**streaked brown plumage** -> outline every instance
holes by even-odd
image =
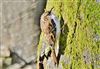
[[[44,12],[42,16],[41,17],[41,21],[40,19],[41,23],[40,21],[41,28],[41,32],[45,35],[44,36],[46,39],[48,43],[51,47],[51,58],[52,58],[54,63],[57,64],[57,59],[55,51],[55,47],[53,46],[55,46],[56,36],[56,29],[54,21],[50,18],[50,13],[48,12]]]
[[[45,12],[41,17],[41,24],[40,22],[41,26],[41,31],[44,33],[45,37],[50,45],[54,46],[56,38],[55,39],[56,33],[55,26],[54,26],[52,22],[54,22],[50,19],[50,15],[49,17],[48,12]]]

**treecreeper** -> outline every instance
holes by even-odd
[[[40,40],[44,40],[45,44],[44,43],[44,48],[45,48],[42,52],[40,51],[42,54],[38,55],[39,57],[37,61],[37,69],[44,69],[44,65],[43,62],[46,57],[46,59],[50,58],[56,67],[58,63],[57,57],[59,52],[59,45],[60,31],[60,21],[59,20],[52,11],[53,7],[50,11],[46,11],[41,15],[40,24],[41,32],[42,36],[39,36],[43,38]],[[42,46],[40,47],[43,47],[43,44],[41,44]]]

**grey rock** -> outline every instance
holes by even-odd
[[[25,66],[24,69],[36,69],[36,63],[31,64],[29,63],[32,62],[36,62],[37,54],[37,47],[39,39],[40,31],[39,24],[39,20],[42,13],[43,13],[46,1],[44,0],[43,1],[39,0],[2,0],[1,5],[0,3],[0,7],[1,9],[2,7],[2,11],[0,8],[0,17],[1,22],[0,31],[1,32],[0,37],[0,47],[1,49],[1,46],[7,48],[4,50],[5,49],[1,50],[0,50],[0,54],[2,50],[2,53],[8,57],[10,56],[11,59],[8,59],[8,58],[4,60],[4,64],[8,67],[4,67],[4,68],[9,69],[22,69],[21,67]],[[0,64],[0,68],[3,64],[3,60],[1,60]],[[28,64],[29,65],[25,64],[25,62],[30,64]],[[8,50],[10,49],[11,51]],[[7,53],[9,54],[4,54]],[[1,55],[0,57],[1,59]],[[7,51],[9,52],[6,52]]]
[[[37,0],[24,0],[26,1],[22,0],[23,1],[17,0],[4,0],[2,5],[2,30],[1,28],[2,33],[0,37],[1,39],[2,37],[2,41],[0,41],[0,43],[8,48],[9,48],[14,52],[18,54],[18,56],[19,56],[23,59],[28,63],[32,61],[36,61],[37,55],[36,57],[37,53],[37,43],[38,45],[40,31],[39,24],[40,15],[41,15],[44,9],[44,7],[45,1]],[[22,61],[18,58],[17,59],[14,55],[13,57],[13,61],[16,61],[13,63],[17,63],[18,60],[18,63],[24,62]],[[18,65],[13,65],[16,66]]]
[[[36,69],[36,64],[32,64],[34,65],[27,65],[22,69]]]
[[[21,2],[30,1],[28,2],[32,1],[31,2],[36,0],[4,0],[2,1],[6,1],[13,2],[11,1],[16,2],[16,1],[19,2],[17,1]]]
[[[22,69],[33,69],[31,65],[29,65],[24,68]]]
[[[20,68],[24,65],[22,64],[20,64],[16,63],[16,64],[11,65],[5,69],[22,69]]]
[[[1,45],[0,48],[0,57],[9,57],[10,56],[10,52],[8,48],[5,46]]]

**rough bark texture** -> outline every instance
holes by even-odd
[[[96,2],[95,0],[48,0],[47,2],[46,9],[47,11],[54,7],[53,11],[52,11],[59,19],[61,23],[61,31],[60,44],[60,48],[59,53],[60,51],[60,57],[59,64],[57,69],[89,69],[99,69],[100,67],[100,3],[98,3],[99,1]],[[52,69],[56,69],[50,61],[49,63],[49,58],[47,61],[46,59],[47,67],[45,64],[45,68]]]

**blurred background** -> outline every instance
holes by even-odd
[[[46,2],[46,0],[16,0],[0,0],[0,69],[2,68],[3,69],[7,68],[8,69],[20,69],[21,67],[25,69],[32,69],[36,68],[36,58],[37,46],[39,38],[40,33],[39,22],[40,17],[44,10]]]

